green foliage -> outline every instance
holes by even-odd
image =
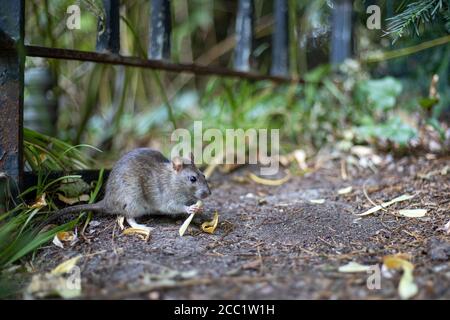
[[[92,159],[79,150],[81,148],[90,148],[99,151],[101,150],[98,149],[86,144],[82,144],[75,146],[73,146],[63,141],[37,132],[30,129],[24,128],[24,155],[26,162],[26,168],[38,172],[56,170],[71,170],[88,168],[92,163]]]
[[[371,117],[366,117],[361,120],[361,125],[356,127],[355,131],[358,142],[363,143],[379,141],[383,143],[388,142],[392,142],[400,147],[406,147],[413,138],[417,137],[418,133],[416,129],[403,122],[399,117],[392,117],[383,122],[377,122]]]
[[[395,107],[396,101],[402,90],[402,86],[401,82],[391,77],[385,77],[385,78],[373,80],[373,79],[364,81],[359,85],[357,87],[358,93],[357,93],[361,100],[361,103],[367,103],[368,107],[376,110],[383,111],[387,111]]]
[[[66,175],[53,180],[48,179],[48,170],[67,170],[85,168],[92,161],[76,147],[54,138],[49,137],[28,129],[24,129],[24,150],[27,163],[37,176],[37,184],[24,191],[15,199],[11,199],[11,203],[20,202],[13,207],[0,214],[0,283],[3,287],[0,291],[0,296],[5,296],[16,290],[17,286],[12,284],[2,273],[5,268],[10,266],[34,251],[44,244],[49,242],[58,232],[74,228],[82,218],[83,214],[73,220],[58,226],[46,226],[45,221],[51,211],[58,208],[56,204],[57,192],[63,193],[67,196],[79,195],[81,191],[86,192],[85,187],[77,191],[73,188],[67,187],[78,181],[82,182],[79,175]],[[96,201],[102,182],[103,171],[101,171],[94,189],[91,193],[90,202]],[[36,194],[36,199],[31,205],[22,199]],[[6,190],[6,194],[11,195],[10,190]],[[8,183],[5,188],[9,188]]]
[[[440,16],[447,20],[447,25],[450,20],[448,0],[422,0],[407,4],[405,9],[400,13],[393,17],[388,19],[389,23],[387,29],[386,34],[391,35],[394,43],[401,37],[409,33],[415,33],[418,37],[420,34],[420,29],[426,25],[431,23],[439,16]],[[404,5],[405,1],[403,1],[400,8]],[[446,28],[449,32],[450,28]]]

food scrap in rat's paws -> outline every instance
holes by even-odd
[[[123,216],[132,228],[145,230],[149,232],[153,229],[143,224],[137,223],[135,219],[147,215],[155,214],[160,215],[169,215],[186,214],[193,215],[202,212],[203,206],[200,200],[212,194],[204,174],[196,167],[192,152],[188,158],[175,157],[170,161],[158,151],[148,148],[139,148],[124,154],[114,166],[107,181],[104,198],[97,203],[80,205],[65,208],[55,213],[50,219],[54,219],[65,214],[84,211],[102,212],[107,214]]]

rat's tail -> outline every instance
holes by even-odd
[[[67,207],[57,211],[43,221],[41,222],[40,227],[43,227],[53,221],[67,214],[85,211],[89,211],[102,212],[104,209],[103,200],[99,201],[99,202],[91,204],[84,204],[73,206]]]

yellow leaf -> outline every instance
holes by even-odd
[[[150,231],[148,229],[134,228],[127,228],[121,233],[125,235],[135,234],[139,236],[142,240],[147,241],[150,235]]]
[[[51,274],[56,275],[67,273],[69,273],[76,265],[76,264],[78,261],[82,256],[83,255],[79,255],[66,261],[60,264],[55,268],[51,271]]]
[[[260,184],[272,186],[279,186],[283,184],[289,180],[291,176],[290,175],[289,173],[284,177],[281,179],[277,179],[275,180],[262,178],[252,173],[249,173],[249,177],[255,182]]]
[[[218,224],[218,220],[219,216],[217,212],[217,210],[214,214],[213,220],[202,223],[201,227],[203,231],[211,234],[214,233],[215,230]]]
[[[408,200],[414,197],[414,195],[409,195],[405,194],[405,195],[400,196],[390,201],[382,203],[381,205],[378,205],[360,214],[356,214],[356,216],[366,216],[376,212],[395,203]]]
[[[350,187],[343,188],[338,190],[338,194],[341,195],[350,193],[352,190],[352,186],[348,186]]]
[[[44,192],[40,197],[36,199],[35,203],[30,206],[30,208],[34,208],[33,209],[37,208],[41,208],[47,206],[46,198],[45,200],[46,195]]]
[[[423,217],[426,215],[427,211],[426,209],[402,209],[404,210],[399,210],[399,214],[403,216],[412,218]]]

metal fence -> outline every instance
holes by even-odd
[[[252,80],[266,80],[282,83],[298,83],[304,81],[288,77],[289,46],[288,19],[288,0],[273,0],[274,10],[274,28],[272,38],[272,58],[270,75],[261,74],[251,71],[254,11],[253,0],[239,0],[237,16],[235,24],[236,40],[233,69],[200,65],[193,63],[170,63],[171,14],[170,9],[170,0],[151,0],[150,29],[150,39],[148,51],[148,59],[120,55],[120,29],[119,0],[103,0],[106,16],[104,22],[104,31],[97,37],[96,52],[90,52],[67,49],[53,48],[24,44],[24,14],[25,0],[0,0],[0,170],[13,180],[22,188],[33,183],[33,175],[23,173],[23,105],[24,83],[24,62],[26,56],[70,60],[76,60],[179,72],[185,72],[200,75],[214,75]],[[351,24],[352,0],[335,0],[333,12],[330,62],[339,63],[351,55]],[[89,180],[96,176],[92,170],[80,172]]]

